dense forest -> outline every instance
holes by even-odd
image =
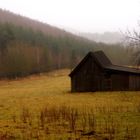
[[[90,51],[103,50],[109,57],[113,63],[121,65],[132,65],[131,58],[133,52],[128,49],[120,44],[115,44],[109,45],[102,43],[97,43],[69,33],[65,31],[41,22],[37,21],[18,15],[2,10],[0,10],[0,77],[14,78],[19,77],[26,76],[30,74],[50,71],[55,69],[68,68],[72,68]]]

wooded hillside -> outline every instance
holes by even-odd
[[[25,76],[30,74],[44,72],[56,69],[67,68],[72,68],[90,51],[100,50],[100,49],[104,50],[114,63],[119,64],[130,64],[130,52],[126,52],[126,49],[120,45],[108,45],[101,43],[97,43],[69,33],[47,24],[14,14],[8,11],[0,10],[0,77],[14,78],[18,76]]]

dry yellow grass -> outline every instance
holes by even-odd
[[[46,74],[42,74],[37,76],[31,76],[23,79],[11,80],[6,80],[0,81],[0,133],[10,133],[11,135],[16,133],[18,134],[20,124],[21,124],[20,120],[20,116],[23,108],[28,108],[32,115],[37,114],[42,108],[54,106],[60,106],[64,105],[69,106],[76,108],[81,111],[85,108],[93,109],[104,109],[104,107],[106,111],[112,112],[118,109],[125,113],[132,117],[128,118],[128,122],[133,121],[133,125],[137,125],[139,127],[140,112],[138,112],[138,108],[140,109],[140,92],[106,92],[84,93],[70,93],[70,79],[68,76],[69,70],[61,70]],[[24,129],[24,125],[20,125],[23,127]],[[117,111],[120,113],[122,112]]]

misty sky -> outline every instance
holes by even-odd
[[[140,18],[140,0],[0,0],[0,8],[8,10],[13,12],[16,13],[42,21],[52,25],[70,28],[78,31],[85,32],[95,32],[116,31],[125,31],[127,28],[132,29],[136,27]]]

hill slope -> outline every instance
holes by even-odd
[[[14,78],[18,76],[25,76],[34,73],[38,73],[51,70],[65,68],[73,68],[89,51],[102,50],[109,56],[113,63],[120,64],[129,64],[130,53],[126,53],[126,49],[119,45],[107,45],[103,43],[97,43],[84,38],[72,34],[60,29],[44,23],[25,17],[0,9],[0,59],[0,77],[9,77]],[[127,56],[124,58],[123,56]]]
[[[59,29],[46,23],[43,23],[29,18],[16,14],[15,14],[11,12],[0,9],[0,23],[11,23],[15,25],[24,27],[28,28],[32,28],[32,29],[37,31],[39,30],[44,33],[47,34],[57,36],[57,35],[61,35],[63,36],[67,34],[66,32]]]
[[[12,13],[7,11],[0,10],[0,33],[1,31],[0,38],[0,57],[2,58],[0,61],[0,77],[9,77],[24,76],[33,73],[48,71],[55,69],[66,68],[70,68],[74,66],[87,52],[93,50],[93,47],[97,45],[97,44],[81,37],[76,36],[57,28],[41,22],[37,21],[18,15]]]

